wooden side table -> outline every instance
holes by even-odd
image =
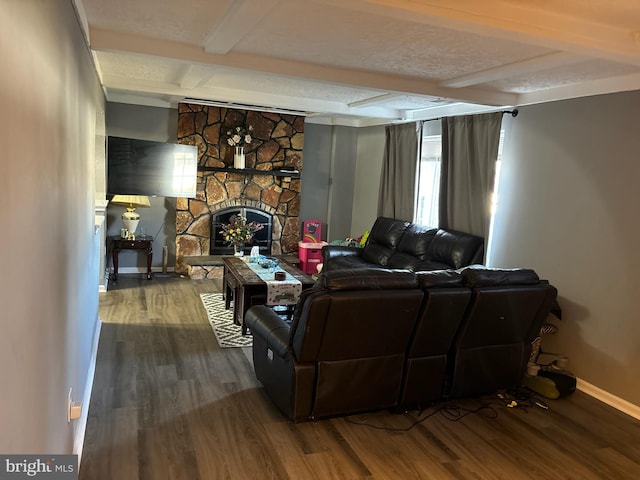
[[[151,269],[152,261],[152,243],[153,237],[149,236],[140,236],[133,239],[134,240],[118,237],[109,237],[110,243],[110,247],[112,251],[112,257],[114,270],[112,279],[117,282],[118,272],[118,255],[121,250],[129,249],[138,250],[143,250],[147,256],[147,279],[152,279],[152,273]]]

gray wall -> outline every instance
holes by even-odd
[[[0,117],[0,217],[5,228],[0,256],[3,274],[0,278],[0,303],[2,307],[0,345],[0,452],[7,454],[77,453],[82,443],[86,418],[67,423],[69,389],[73,388],[73,400],[83,400],[85,416],[88,408],[98,327],[98,295],[100,247],[100,229],[95,223],[96,186],[101,173],[96,170],[97,132],[104,133],[104,125],[97,124],[104,111],[104,97],[71,2],[3,1],[0,7],[0,49],[3,63],[0,75],[0,95],[3,108]]]
[[[636,91],[525,107],[512,122],[510,137],[505,145],[497,211],[491,240],[489,262],[493,266],[533,268],[558,288],[564,318],[558,322],[559,334],[543,338],[543,350],[569,355],[569,367],[580,379],[640,407],[640,384],[637,379],[640,362],[640,326],[636,301],[638,290],[636,282],[640,265],[637,240],[640,236],[640,225],[638,221],[640,165],[639,159],[640,143],[637,127],[640,123],[640,92]]]
[[[377,217],[378,201],[385,143],[385,126],[380,126],[359,128],[357,132],[358,137],[357,148],[355,181],[354,186],[351,234],[356,238],[371,228]]]
[[[350,235],[357,146],[357,129],[348,127],[311,124],[307,123],[305,127],[305,139],[301,194],[301,221],[311,219],[323,221],[323,239],[328,240],[343,239]]]
[[[301,219],[318,219],[323,221],[323,238],[328,241],[341,240],[353,236],[359,236],[371,227],[376,218],[378,193],[384,143],[384,127],[355,128],[351,127],[319,125],[306,123],[305,130],[304,164],[302,180]]]
[[[323,224],[323,239],[327,239],[327,230],[329,195],[329,188],[331,175],[332,137],[332,127],[324,125],[305,123],[305,135],[303,153],[303,169],[301,177],[300,221],[309,220],[320,220]]]
[[[141,106],[107,102],[106,117],[107,136],[113,136],[171,143],[176,143],[177,127],[177,109]],[[151,197],[151,208],[136,209],[141,216],[138,232],[153,236],[153,271],[161,270],[163,246],[167,246],[168,256],[167,264],[171,270],[175,265],[175,232],[176,209],[175,198],[163,197]],[[142,252],[134,250],[122,250],[119,255],[119,273],[146,272],[146,256]],[[120,217],[126,208],[116,205],[108,205],[107,210],[107,235],[118,236],[123,225]],[[107,265],[111,268],[112,262],[109,257]]]
[[[329,188],[329,201],[328,208],[329,222],[326,235],[332,240],[341,239],[351,236],[352,208],[354,196],[355,172],[357,153],[357,129],[343,126],[334,126],[332,133],[333,137],[331,161],[331,180]]]
[[[637,181],[640,176],[640,163],[637,159],[640,148],[640,137],[634,133],[640,121],[640,91],[521,107],[519,116],[511,121],[505,144],[497,210],[492,235],[488,243],[488,264],[492,266],[532,268],[558,288],[564,318],[557,322],[560,334],[543,338],[543,350],[569,355],[569,369],[579,377],[581,387],[598,394],[600,389],[640,407],[640,384],[635,380],[640,366],[640,325],[635,304],[635,279],[640,260],[635,240],[640,237],[640,227],[636,221],[640,197]],[[370,228],[376,217],[379,182],[384,144],[384,126],[356,129],[357,145],[355,173],[352,192],[351,235],[357,235]],[[336,208],[331,213],[346,222],[347,215]],[[344,201],[348,202],[348,182],[342,182]],[[343,136],[348,146],[344,150],[351,148],[352,136]],[[330,132],[332,127],[323,126],[324,132]],[[342,238],[343,233],[330,239]]]
[[[177,109],[154,107],[107,102],[106,109],[107,135],[116,136],[146,140],[173,143],[177,142],[177,122],[178,114]]]

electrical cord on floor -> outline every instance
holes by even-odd
[[[416,420],[411,424],[407,427],[402,428],[390,427],[379,425],[372,424],[372,423],[356,421],[349,417],[344,417],[347,422],[355,425],[364,426],[375,429],[390,431],[401,432],[405,432],[409,431],[419,424],[425,421],[425,420],[438,413],[439,409],[436,409],[424,417]]]
[[[498,417],[498,412],[493,408],[491,403],[484,403],[476,408],[472,409],[465,408],[455,404],[444,404],[439,410],[443,417],[451,421],[458,421],[471,414],[479,414],[483,417],[493,419]]]
[[[445,403],[441,405],[421,418],[415,419],[408,427],[391,427],[379,425],[368,422],[361,422],[349,417],[345,417],[346,422],[356,425],[382,430],[397,432],[407,432],[436,414],[440,414],[446,419],[453,422],[461,420],[467,416],[473,414],[477,414],[489,419],[494,419],[498,417],[497,407],[504,407],[524,410],[527,414],[529,409],[538,407],[549,411],[549,406],[542,400],[528,392],[524,391],[510,391],[498,393],[489,397],[484,397],[480,399],[480,405],[474,408],[467,408],[454,403]],[[424,410],[420,409],[418,413],[418,417],[422,415]],[[404,413],[408,415],[409,411]]]
[[[417,419],[408,426],[400,428],[383,426],[365,422],[360,422],[348,417],[344,420],[352,424],[383,430],[399,432],[404,432],[409,431],[432,416],[439,413],[446,419],[450,421],[458,421],[470,414],[476,413],[489,418],[497,418],[498,412],[489,404],[482,404],[476,408],[470,409],[451,403],[447,403],[440,406],[423,417]],[[418,416],[422,415],[423,411],[418,412]]]
[[[498,399],[498,401],[507,402],[506,406],[510,408],[519,408],[527,410],[528,409],[537,407],[547,411],[550,408],[546,401],[542,399],[542,397],[527,389],[522,389],[518,390],[512,390],[505,392],[500,392],[495,395]]]

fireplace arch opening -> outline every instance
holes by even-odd
[[[263,229],[259,230],[254,236],[251,243],[244,246],[245,251],[249,250],[254,246],[258,246],[261,255],[271,255],[272,247],[273,221],[273,216],[269,213],[263,210],[257,208],[242,206],[236,206],[218,210],[211,214],[210,255],[232,255],[234,252],[233,246],[228,244],[224,239],[222,233],[222,225],[229,223],[229,219],[234,215],[239,215],[246,218],[248,222],[255,222],[263,225]]]

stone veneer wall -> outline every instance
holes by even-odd
[[[197,193],[194,199],[178,198],[176,209],[176,272],[189,273],[184,257],[209,255],[211,213],[230,206],[248,206],[261,209],[273,214],[272,254],[297,252],[299,231],[300,179],[295,178],[236,171],[225,172],[199,171]],[[254,141],[245,147],[246,168],[267,171],[286,166],[302,172],[304,132],[304,117],[190,104],[179,104],[177,142],[198,146],[199,167],[233,167],[233,148],[227,144],[227,132],[238,126],[252,127]]]

